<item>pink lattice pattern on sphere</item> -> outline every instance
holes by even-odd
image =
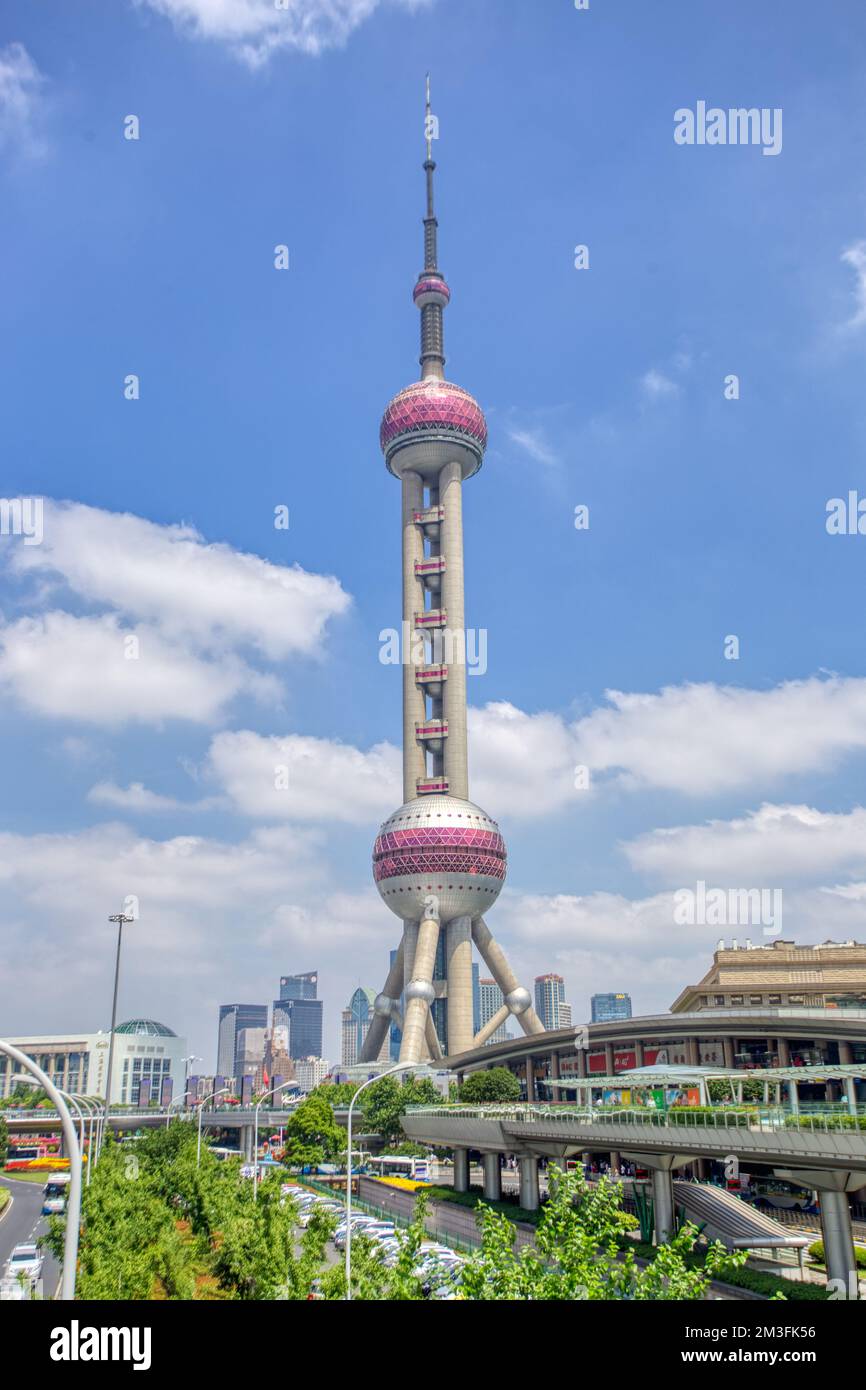
[[[388,406],[383,417],[380,434],[381,445],[384,452],[393,440],[404,434],[428,430],[443,431],[468,435],[484,448],[487,443],[487,427],[484,415],[474,398],[461,388],[450,383],[429,379],[413,384],[397,395]]]
[[[434,874],[481,875],[504,881],[506,875],[507,857],[504,841],[498,833],[467,828],[424,827],[410,830],[385,832],[375,842],[373,856],[374,878],[376,882],[393,877]]]

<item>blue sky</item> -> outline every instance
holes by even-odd
[[[399,492],[378,453],[378,420],[390,396],[417,376],[417,319],[410,292],[421,263],[423,75],[432,71],[442,262],[454,294],[445,324],[450,376],[482,401],[492,436],[484,470],[466,487],[467,621],[488,631],[489,672],[472,681],[472,794],[502,822],[512,861],[496,923],[523,977],[558,967],[580,1019],[593,989],[631,989],[637,1011],[664,1008],[705,966],[721,928],[674,926],[670,895],[700,878],[729,887],[784,886],[786,938],[866,937],[866,813],[861,809],[866,731],[862,536],[828,536],[825,505],[863,484],[866,323],[866,19],[855,9],[782,2],[592,0],[584,13],[567,0],[296,0],[282,17],[267,0],[100,0],[63,7],[7,0],[0,37],[0,167],[4,495],[48,498],[43,545],[2,537],[0,869],[4,950],[0,1026],[8,1033],[105,1026],[111,961],[107,915],[127,892],[140,896],[141,923],[130,932],[122,1011],[163,1017],[211,1061],[218,1002],[271,997],[281,972],[318,968],[328,1009],[327,1054],[336,1057],[338,1012],[357,982],[376,988],[399,928],[370,886],[369,853],[377,822],[398,802],[399,675],[378,662],[379,632],[399,620]],[[673,112],[698,103],[783,110],[783,150],[676,145]],[[291,770],[289,794],[268,786],[277,748]],[[139,662],[119,656],[125,633],[140,636]],[[574,790],[576,764],[591,767],[591,791]],[[140,400],[123,399],[127,373],[140,375]],[[272,267],[278,243],[290,246],[291,270]],[[122,138],[126,115],[140,117],[140,140]],[[589,245],[590,269],[574,270],[576,244]],[[590,506],[589,531],[573,527],[576,505]],[[289,531],[272,526],[278,505],[290,507]],[[724,659],[725,636],[739,637],[739,660]],[[729,373],[740,377],[740,399],[724,399]]]

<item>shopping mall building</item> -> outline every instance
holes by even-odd
[[[520,1078],[528,1099],[549,1099],[553,1091],[543,1083],[560,1078],[608,1077],[641,1066],[682,1064],[747,1070],[866,1062],[866,945],[850,942],[801,947],[790,941],[774,941],[771,945],[721,944],[704,979],[682,990],[668,1013],[586,1024],[476,1048],[449,1059],[449,1065],[460,1073],[498,1065],[508,1065]],[[838,1084],[829,1080],[820,1095],[803,1099],[837,1099]]]

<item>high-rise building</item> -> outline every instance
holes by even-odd
[[[299,1089],[305,1095],[324,1082],[331,1068],[330,1062],[319,1057],[310,1056],[295,1062],[295,1073]]]
[[[268,1020],[268,1010],[266,1004],[226,1004],[219,1007],[219,1019],[216,1073],[229,1078],[237,1077],[241,1074],[238,1068],[238,1034],[246,1028],[266,1028]]]
[[[348,1006],[342,1013],[342,1030],[341,1067],[350,1067],[357,1064],[374,1014],[375,995],[373,990],[359,987],[354,992]],[[389,1056],[389,1039],[386,1037],[377,1060],[387,1060]]]
[[[591,1022],[598,1022],[613,1021],[619,1019],[627,1019],[632,1017],[632,1005],[630,995],[626,993],[599,993],[591,996]]]
[[[321,1055],[323,1039],[323,1001],[313,998],[286,998],[273,1001],[273,1026],[287,1029],[289,1054],[292,1060]]]
[[[263,1083],[266,1078],[271,1087],[277,1084],[277,1077],[282,1082],[293,1079],[295,1074],[293,1064],[289,1052],[289,1039],[288,1030],[283,1027],[277,1026],[266,1030],[265,1035],[263,1074]]]
[[[558,974],[549,973],[535,978],[535,1005],[537,1013],[542,1022],[545,1031],[557,1030],[564,1026],[561,1021],[561,1007],[565,1000],[564,979]]]
[[[573,1023],[572,1008],[571,1004],[564,1001],[560,1003],[559,1011],[560,1019],[560,1027],[562,1029],[571,1027]]]
[[[479,1028],[482,1029],[504,1008],[504,998],[500,988],[493,979],[481,977],[479,981]],[[503,1021],[485,1041],[489,1044],[507,1041],[508,1036],[506,1022]]]
[[[267,1028],[246,1028],[239,1031],[236,1064],[238,1068],[237,1075],[242,1085],[244,1078],[252,1078],[253,1091],[261,1090],[264,1068]]]
[[[281,977],[280,984],[280,1000],[317,999],[318,972],[314,971],[303,974],[299,974]]]
[[[522,988],[483,918],[497,900],[506,876],[506,847],[495,820],[469,800],[467,729],[467,664],[480,650],[476,629],[466,633],[462,506],[463,484],[481,469],[487,442],[487,425],[480,407],[468,392],[446,380],[442,315],[452,295],[438,264],[438,224],[434,208],[433,124],[428,83],[424,263],[412,296],[421,316],[421,377],[390,401],[381,423],[380,440],[387,468],[400,482],[402,497],[402,610],[400,667],[403,673],[403,805],[383,823],[372,854],[374,875],[382,899],[401,921],[402,940],[382,991],[377,998],[361,1061],[376,1060],[396,1013],[401,1025],[400,1061],[414,1062],[469,1050],[475,1041],[472,964],[474,945],[502,991],[505,1005],[529,1035],[543,1030],[527,990]]]

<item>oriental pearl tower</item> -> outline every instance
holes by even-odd
[[[487,425],[480,407],[469,393],[445,379],[443,315],[452,295],[438,264],[438,224],[434,209],[433,125],[428,77],[425,163],[427,207],[424,223],[424,266],[413,291],[421,317],[421,379],[397,394],[385,410],[379,437],[388,471],[400,481],[402,495],[403,689],[403,805],[382,824],[373,852],[374,879],[385,903],[403,921],[402,939],[375,1010],[360,1060],[378,1059],[391,1023],[401,1031],[400,1062],[434,1060],[482,1045],[513,1013],[527,1035],[544,1031],[527,990],[520,985],[482,915],[494,905],[506,877],[507,851],[496,821],[469,799],[462,498],[463,483],[480,471],[487,442]],[[473,942],[503,994],[503,1006],[477,1034],[473,1022]]]

